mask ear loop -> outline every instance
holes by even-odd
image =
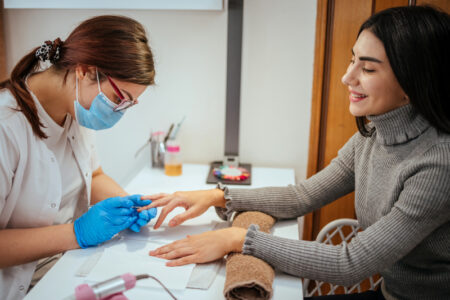
[[[78,100],[78,78],[75,72],[76,82],[76,98],[74,102],[74,118],[77,122],[78,121],[77,112],[77,107],[76,102],[81,105]]]
[[[96,69],[97,82],[98,84],[99,93],[102,93],[100,86],[99,77],[97,68]]]
[[[76,79],[76,101],[80,102],[78,100],[78,78],[76,74],[75,73]]]

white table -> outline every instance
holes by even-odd
[[[30,292],[24,299],[30,300],[53,299],[62,299],[72,293],[77,285],[84,283],[85,278],[75,276],[78,269],[92,254],[99,250],[98,248],[68,250],[55,265]],[[128,193],[152,194],[163,192],[171,193],[175,191],[186,190],[209,189],[215,186],[206,183],[206,178],[209,166],[205,165],[184,164],[183,169],[183,175],[176,177],[165,176],[163,170],[159,169],[144,168],[125,188]],[[290,169],[260,168],[254,167],[251,186],[232,186],[238,188],[272,186],[285,186],[289,184],[294,184],[294,171]],[[273,284],[274,292],[273,299],[302,299],[302,284],[300,279],[286,274],[277,272]],[[223,299],[223,288],[225,280],[225,267],[222,266],[214,281],[208,290],[188,289],[181,291],[173,291],[176,297],[180,299]],[[298,240],[298,226],[296,220],[278,221],[272,230],[274,235]],[[171,299],[162,289],[156,289],[149,294],[149,290],[135,288],[124,293],[131,299]],[[185,224],[201,224],[206,221],[220,220],[215,213],[213,207],[200,217],[190,220]]]

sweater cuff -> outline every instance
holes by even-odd
[[[257,236],[260,232],[259,231],[259,226],[254,224],[251,224],[248,228],[248,229],[244,242],[243,246],[242,251],[243,254],[252,255],[254,256],[255,250],[255,240]]]
[[[232,207],[232,198],[229,191],[228,187],[219,182],[216,188],[222,190],[224,193],[224,198],[226,201],[225,208],[219,207],[215,207],[215,210],[218,216],[223,220],[224,220],[228,221],[232,219],[233,214],[235,211]]]

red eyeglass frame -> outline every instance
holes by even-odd
[[[138,103],[138,100],[136,99],[126,99],[120,90],[111,78],[110,76],[106,75],[107,78],[109,82],[113,88],[115,92],[121,101],[120,103],[116,105],[113,109],[114,112],[125,110],[134,105]]]

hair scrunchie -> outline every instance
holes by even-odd
[[[53,64],[59,60],[61,51],[62,42],[59,37],[52,42],[50,41],[45,41],[43,45],[39,48],[37,49],[35,53],[35,57],[44,62],[48,60]]]

